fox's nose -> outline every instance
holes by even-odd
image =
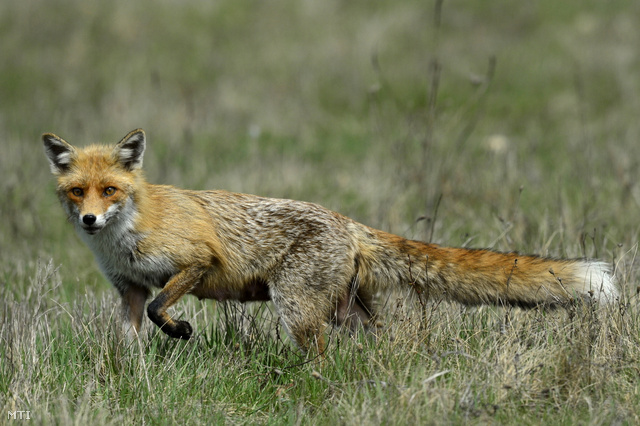
[[[92,214],[87,214],[82,217],[82,219],[83,223],[87,225],[93,225],[96,221],[96,216]]]

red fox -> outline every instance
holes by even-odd
[[[541,305],[559,305],[581,298],[612,302],[619,296],[609,265],[602,262],[579,259],[563,260],[477,249],[449,248],[407,239],[368,227],[316,204],[215,190],[194,191],[147,183],[141,170],[146,141],[144,130],[138,129],[129,133],[115,146],[92,145],[85,148],[75,148],[56,135],[44,133],[43,141],[52,172],[57,178],[57,194],[70,221],[94,254],[102,271],[120,293],[129,332],[135,337],[141,326],[145,304],[154,288],[162,289],[147,307],[148,317],[170,337],[189,339],[193,332],[189,322],[173,320],[166,310],[186,294],[215,300],[272,301],[284,328],[295,344],[304,352],[314,347],[324,349],[323,329],[330,324],[353,327],[366,326],[376,314],[376,294],[394,288],[413,288],[430,297],[444,298],[468,305],[500,304],[530,307]]]

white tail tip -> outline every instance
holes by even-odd
[[[599,261],[587,261],[583,263],[583,268],[579,277],[584,283],[584,292],[589,294],[598,301],[602,303],[614,303],[619,296],[619,292],[609,264]]]

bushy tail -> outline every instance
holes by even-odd
[[[359,245],[358,276],[360,287],[383,290],[399,286],[415,286],[430,297],[440,297],[469,305],[486,304],[505,304],[526,307],[563,304],[581,298],[603,302],[614,302],[619,295],[609,265],[603,262],[580,259],[564,260],[475,249],[449,248],[408,240],[394,235],[364,227],[355,231]]]

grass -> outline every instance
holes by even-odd
[[[638,274],[636,264],[640,198],[639,46],[638,5],[624,1],[540,1],[527,4],[442,2],[439,14],[434,2],[299,2],[280,0],[266,3],[212,2],[50,2],[38,1],[0,3],[0,133],[3,149],[0,165],[0,405],[6,411],[27,410],[41,424],[229,423],[234,424],[485,424],[632,424],[640,422]],[[199,189],[216,188],[317,202],[376,228],[445,245],[491,248],[566,257],[596,257],[613,264],[623,294],[619,304],[552,311],[465,307],[433,301],[422,311],[403,295],[391,295],[378,336],[332,332],[327,361],[304,360],[287,341],[269,304],[246,305],[184,299],[173,313],[192,322],[198,336],[187,343],[170,340],[147,321],[141,342],[129,345],[118,336],[118,295],[98,272],[92,256],[65,222],[39,139],[42,132],[55,132],[73,143],[114,142],[136,127],[144,127],[150,140],[144,163],[149,181]]]

